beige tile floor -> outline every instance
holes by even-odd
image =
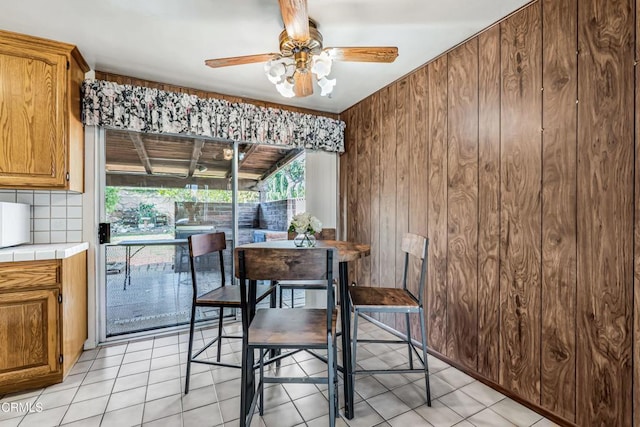
[[[191,391],[187,396],[183,394],[188,333],[172,335],[107,346],[85,352],[63,383],[30,392],[4,396],[0,400],[0,427],[95,426],[237,426],[239,416],[240,370],[196,364],[192,367]],[[370,376],[357,376],[355,415],[354,420],[338,419],[338,426],[427,426],[440,427],[531,426],[540,427],[556,425],[537,414],[437,359],[429,357],[433,403],[431,408],[425,405],[424,378],[421,374],[394,374]],[[288,384],[275,384],[265,391],[265,416],[254,416],[253,425],[271,427],[304,426],[328,426],[328,407],[325,386]],[[406,348],[381,344],[363,344],[358,349],[358,363],[363,367],[397,366],[407,361]],[[283,375],[316,374],[327,368],[322,362],[305,353],[298,353],[280,368]],[[240,342],[227,340],[223,346],[223,359],[239,362]],[[369,322],[360,321],[359,337],[381,337],[388,334]],[[197,331],[197,344],[216,333],[214,328]],[[237,322],[224,326],[228,333],[235,333],[240,326]]]

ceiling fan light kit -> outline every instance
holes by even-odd
[[[336,84],[336,79],[326,79],[326,77],[323,77],[317,81],[322,90],[321,95],[321,96],[325,96],[330,94],[333,90],[333,88]]]
[[[266,76],[282,96],[289,98],[296,96],[306,96],[313,93],[312,80],[306,73],[313,73],[322,91],[320,95],[325,96],[330,94],[335,86],[336,80],[329,84],[325,78],[331,71],[332,60],[329,54],[322,50],[322,36],[317,30],[315,22],[309,19],[307,31],[308,35],[301,40],[293,39],[288,33],[286,29],[282,31],[279,37],[280,47],[280,53],[266,63],[264,68]]]
[[[265,54],[226,58],[212,59],[205,61],[206,66],[214,68],[267,61],[264,67],[264,71],[268,79],[282,96],[289,98],[313,95],[313,74],[321,90],[321,96],[330,95],[337,82],[335,78],[327,79],[331,71],[333,61],[372,62],[393,62],[398,55],[397,47],[359,47],[323,48],[323,39],[315,22],[308,17],[306,0],[279,0],[280,8],[285,28],[279,36],[280,53]]]
[[[305,76],[299,77],[297,74],[313,73],[322,91],[321,96],[330,95],[336,83],[336,79],[325,79],[331,71],[332,61],[328,53],[324,51],[317,55],[311,55],[311,61],[305,51],[301,51],[293,58],[285,57],[269,60],[264,67],[265,73],[269,81],[275,85],[279,93],[285,97],[292,97],[296,96],[295,87],[295,82],[300,78],[304,78]]]
[[[265,64],[264,69],[267,77],[271,83],[276,84],[280,83],[284,77],[286,73],[286,66],[291,64],[285,64],[283,60],[278,61],[276,60],[270,60]]]
[[[284,97],[290,98],[295,96],[294,88],[294,84],[290,82],[289,78],[284,78],[283,80],[279,82],[275,85],[278,92]]]
[[[329,75],[331,71],[332,62],[331,58],[327,52],[323,51],[318,55],[313,56],[312,62],[312,66],[311,71],[316,74],[316,75],[319,80]]]

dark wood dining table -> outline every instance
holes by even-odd
[[[347,419],[352,419],[354,415],[354,381],[351,363],[351,310],[348,292],[349,283],[348,272],[348,263],[371,254],[369,245],[346,241],[330,240],[318,240],[315,247],[331,247],[336,249],[339,268],[339,289],[341,312],[342,369],[343,373],[345,410],[344,414]],[[292,240],[282,240],[245,244],[235,248],[236,252],[245,248],[254,248],[289,249],[296,248]],[[241,418],[246,415],[249,408],[241,408]],[[253,394],[253,388],[247,393]],[[249,313],[255,313],[250,308]],[[234,271],[238,271],[238,265]]]

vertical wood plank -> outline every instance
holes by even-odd
[[[380,102],[380,93],[376,92],[368,98],[369,106],[371,113],[371,134],[369,138],[370,150],[370,178],[371,182],[370,193],[370,221],[369,229],[371,250],[371,254],[369,258],[369,279],[362,283],[369,286],[380,287],[379,273],[380,274],[380,202]],[[382,314],[373,312],[372,317],[381,320]]]
[[[578,8],[578,40],[580,54],[578,58],[578,103],[577,230],[577,282],[580,287],[577,297],[576,387],[578,391],[576,421],[578,425],[605,425],[630,426],[632,422],[632,344],[631,340],[633,299],[632,265],[633,235],[633,118],[634,6],[632,0],[606,1],[582,0]]]
[[[410,125],[409,149],[411,154],[409,170],[410,174],[409,211],[409,228],[410,232],[426,236],[428,231],[426,209],[428,197],[428,166],[427,162],[428,154],[428,108],[427,67],[422,67],[410,74],[409,79],[411,93]]]
[[[394,287],[396,283],[395,259],[396,255],[396,175],[396,84],[385,87],[380,92],[380,211],[380,231],[379,235],[380,245],[380,286],[387,287]],[[381,316],[381,320],[385,323],[395,327],[393,315],[388,314]]]
[[[410,154],[409,223],[409,232],[428,237],[428,215],[427,211],[428,201],[428,133],[428,112],[427,67],[421,67],[409,76],[411,91],[411,97]],[[418,288],[421,264],[419,260],[411,258],[408,288],[414,295],[418,296],[420,291]],[[412,324],[412,336],[419,337],[419,319],[415,316],[410,316]],[[403,330],[406,330],[406,320],[402,319]]]
[[[360,237],[358,234],[358,187],[357,183],[358,179],[358,140],[360,124],[359,117],[359,104],[348,110],[348,120],[346,130],[346,149],[349,154],[349,167],[346,177],[348,181],[348,192],[349,198],[347,202],[347,236],[350,241],[361,242]],[[348,264],[349,280],[357,280],[357,263],[352,262]]]
[[[427,214],[429,219],[428,226],[429,243],[428,286],[427,298],[428,306],[428,340],[431,348],[446,355],[446,339],[447,285],[446,281],[447,261],[447,113],[447,56],[444,55],[428,65],[429,119],[429,156],[428,160],[429,176],[429,200]]]
[[[634,297],[633,318],[634,316],[633,347],[633,414],[632,426],[640,424],[640,92],[638,85],[640,82],[640,67],[636,65],[635,70],[635,180],[634,206],[635,210],[634,235],[634,286],[633,291]],[[636,0],[635,5],[635,18],[636,22],[635,33],[635,59],[640,58],[640,0]]]
[[[576,170],[577,70],[576,45],[577,31],[576,22],[577,0],[562,1],[542,0],[543,30],[543,131],[542,236],[542,264],[541,397],[541,405],[566,419],[574,421],[576,396],[575,387],[575,310],[576,288]]]
[[[499,301],[500,289],[499,285],[500,187],[500,29],[497,25],[478,36],[479,64],[478,78],[479,90],[479,116],[478,202],[478,372],[490,379],[497,382],[499,378]]]
[[[501,102],[501,202],[500,281],[501,306],[500,383],[534,404],[540,402],[540,276],[541,209],[540,205],[541,179],[541,56],[540,3],[535,3],[501,23],[501,65],[502,69]]]
[[[358,206],[357,231],[359,242],[367,244],[371,244],[371,203],[372,199],[371,192],[372,187],[371,180],[371,148],[373,137],[373,104],[370,97],[360,103],[359,108],[359,135],[357,144],[358,150],[358,169],[357,174],[358,196]],[[371,275],[371,256],[360,259],[357,263],[357,281],[359,285],[369,286]]]
[[[478,335],[477,322],[477,287],[478,187],[478,50],[477,37],[449,52],[448,57],[448,187],[447,200],[448,218],[447,222],[448,238],[447,287],[447,301],[455,301],[455,304],[449,304],[447,310],[447,355],[468,368],[477,369],[477,339]]]
[[[381,168],[380,145],[380,92],[376,92],[369,98],[371,115],[371,134],[369,138],[370,150],[370,176],[371,174],[370,207],[371,211],[370,216],[370,243],[371,247],[370,264],[370,274],[369,285],[376,287],[380,287],[380,172]]]
[[[409,118],[411,99],[410,81],[407,76],[396,83],[396,177],[397,181],[396,186],[396,234],[394,242],[395,246],[395,283],[401,283],[404,265],[404,257],[401,248],[401,243],[404,233],[409,232],[409,201],[410,175],[409,171],[410,157],[410,145],[409,140],[410,136],[409,123]],[[396,328],[401,326],[405,319],[399,319],[396,323]]]

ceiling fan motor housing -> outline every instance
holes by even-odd
[[[287,34],[286,30],[282,31],[279,37],[279,42],[281,54],[284,57],[293,57],[296,63],[296,68],[299,70],[306,70],[308,67],[308,63],[311,55],[317,55],[321,53],[323,48],[323,39],[321,33],[317,30],[317,26],[313,20],[309,19],[309,38],[303,42],[294,40]]]

